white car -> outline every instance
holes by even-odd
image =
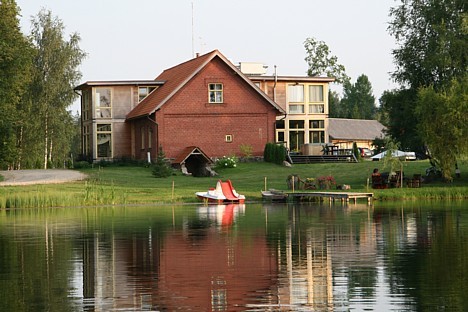
[[[415,152],[407,152],[396,150],[394,152],[393,150],[392,157],[404,158],[402,159],[406,160],[416,160],[416,156]],[[372,160],[377,161],[378,161],[385,157],[387,151],[385,151],[381,153],[371,157]]]

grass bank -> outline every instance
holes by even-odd
[[[408,200],[431,199],[468,199],[468,164],[460,164],[462,177],[449,184],[440,181],[425,184],[420,188],[409,188],[377,190],[371,189],[368,180],[374,168],[378,168],[382,171],[390,171],[380,162],[365,161],[358,163],[320,164],[296,165],[290,168],[262,162],[241,163],[235,168],[218,170],[219,176],[199,178],[188,176],[184,176],[179,173],[167,178],[156,178],[152,176],[150,168],[136,167],[112,166],[80,170],[90,176],[87,181],[59,184],[27,186],[9,186],[0,188],[0,208],[26,207],[85,206],[103,205],[184,203],[197,202],[194,192],[203,191],[215,186],[217,179],[230,179],[238,192],[245,195],[248,201],[261,201],[260,191],[265,188],[265,179],[268,188],[273,188],[283,190],[287,189],[287,177],[291,174],[296,174],[303,178],[316,178],[320,176],[333,176],[338,184],[347,184],[351,186],[351,191],[360,192],[373,192],[377,200],[391,200],[395,199]],[[427,161],[404,162],[403,169],[407,177],[417,173],[424,174],[429,165]]]

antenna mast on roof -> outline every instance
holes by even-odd
[[[194,44],[194,5],[193,1],[191,2],[192,8],[192,57],[195,57]]]

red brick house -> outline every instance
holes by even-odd
[[[83,154],[94,161],[118,159],[124,157],[139,159],[155,158],[161,146],[167,158],[176,159],[190,146],[198,146],[208,157],[219,157],[233,155],[241,155],[240,145],[252,146],[254,155],[262,155],[266,142],[275,142],[275,117],[285,115],[285,111],[263,92],[219,51],[215,50],[163,71],[154,81],[87,82],[75,88],[82,93],[82,118]]]

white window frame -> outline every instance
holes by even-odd
[[[208,99],[209,103],[218,104],[224,103],[224,87],[222,83],[209,83],[208,86]]]

